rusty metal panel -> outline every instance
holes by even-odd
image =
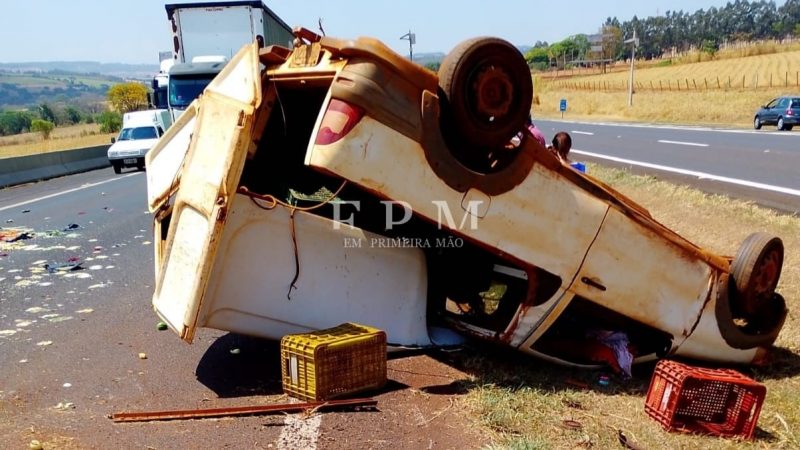
[[[585,192],[574,188],[566,179],[539,165],[535,165],[527,177],[515,188],[503,194],[491,197],[491,205],[485,207],[484,217],[472,216],[461,206],[465,194],[452,189],[433,172],[419,143],[400,134],[366,115],[349,133],[347,139],[328,145],[312,145],[306,157],[307,164],[334,173],[392,200],[408,202],[415,213],[453,230],[457,235],[468,236],[488,248],[494,249],[561,276],[564,283],[570,283],[599,228],[608,205]],[[444,212],[449,210],[453,220],[449,227]]]
[[[162,264],[157,273],[153,304],[159,315],[185,340],[192,342],[198,314],[213,263],[231,195],[235,192],[250,143],[254,112],[261,99],[258,51],[254,44],[243,48],[209,86],[201,99],[197,119],[197,128],[192,140],[174,205]]]
[[[632,220],[616,208],[611,208],[571,288],[577,294],[636,320],[672,334],[678,343],[690,333],[710,293],[713,270],[707,263],[686,252],[684,248],[669,241],[654,230]]]

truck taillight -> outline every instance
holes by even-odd
[[[324,115],[314,144],[325,145],[335,143],[351,131],[364,115],[364,110],[357,106],[351,105],[343,101],[332,98]]]

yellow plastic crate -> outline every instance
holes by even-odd
[[[346,323],[333,328],[302,334],[285,335],[281,340],[281,362],[283,391],[290,396],[309,401],[322,401],[383,387],[387,381],[386,362],[387,351],[385,331],[353,323]]]

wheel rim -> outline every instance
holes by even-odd
[[[779,120],[777,125],[779,129],[783,129],[784,127],[784,122],[782,118]]]
[[[475,100],[475,110],[479,115],[487,117],[490,121],[496,118],[501,117],[509,113],[512,103],[514,90],[510,75],[506,71],[499,67],[490,64],[483,67],[478,71],[474,78],[472,85],[472,95]]]
[[[782,262],[780,253],[776,250],[772,250],[764,256],[763,260],[754,269],[753,278],[753,287],[756,299],[761,299],[767,295],[771,296],[774,289]]]
[[[757,116],[754,120],[754,127],[757,128],[760,126],[760,120]]]

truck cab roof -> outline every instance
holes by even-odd
[[[197,63],[192,63],[176,64],[171,67],[169,71],[169,76],[176,76],[193,74],[213,74],[218,73],[223,69],[227,62],[199,62]]]

